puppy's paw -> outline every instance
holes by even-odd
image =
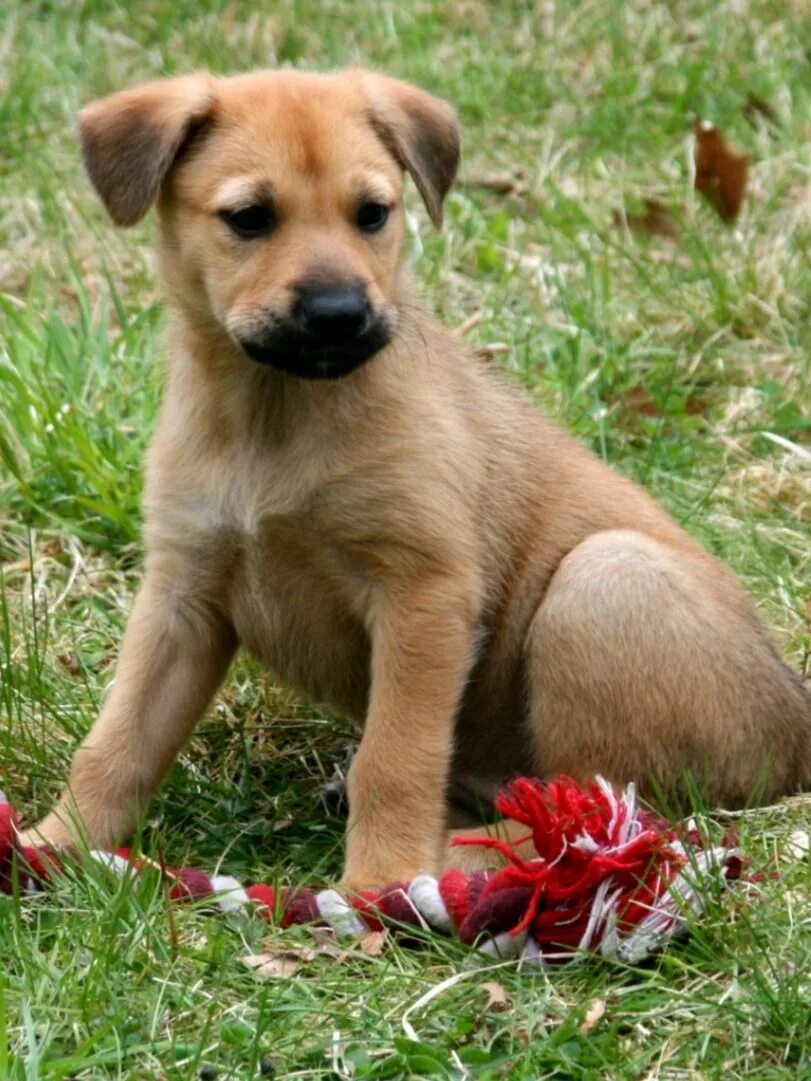
[[[343,875],[339,881],[339,886],[340,892],[349,897],[359,897],[365,894],[377,894],[389,883],[369,881],[364,879],[357,879],[352,876]]]
[[[420,873],[434,874],[441,868],[445,839],[441,829],[437,833],[418,822],[422,829],[404,830],[403,823],[414,817],[406,810],[389,815],[387,822],[378,823],[366,820],[352,824],[351,817],[347,835],[346,855],[342,883],[345,888],[377,888],[410,881]]]
[[[23,831],[19,831],[17,835],[18,844],[23,847],[63,846],[71,844],[74,839],[69,828],[58,818],[53,815],[49,815],[35,826]]]
[[[359,893],[363,891],[378,891],[383,888],[398,883],[408,883],[420,873],[435,873],[436,868],[422,865],[417,861],[407,861],[387,860],[382,862],[370,863],[366,865],[348,863],[341,878],[340,885],[346,893]]]

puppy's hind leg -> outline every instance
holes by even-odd
[[[561,771],[582,779],[599,771],[615,783],[652,781],[677,795],[687,773],[710,802],[737,806],[754,798],[769,799],[799,787],[811,777],[811,697],[769,646],[740,589],[728,573],[703,554],[629,530],[598,532],[580,544],[562,561],[537,612],[528,637],[526,662],[531,699],[531,722],[538,767],[545,777]]]

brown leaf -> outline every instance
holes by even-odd
[[[261,979],[269,979],[278,978],[289,979],[297,972],[300,966],[300,959],[297,953],[292,951],[281,951],[247,955],[240,958],[241,962],[253,969],[256,976]]]
[[[528,185],[516,176],[505,174],[497,174],[477,175],[469,175],[463,182],[464,186],[492,191],[497,194],[522,196],[528,193]]]
[[[699,393],[689,395],[685,398],[684,405],[684,410],[687,415],[692,416],[704,413],[710,407],[711,403],[706,395]]]
[[[365,955],[371,957],[379,957],[383,953],[386,943],[388,935],[386,930],[377,931],[373,930],[367,930],[360,935],[359,942],[360,950]]]
[[[318,955],[326,955],[337,961],[344,961],[349,955],[347,950],[338,945],[334,931],[328,927],[310,927],[309,932],[315,943],[313,948],[302,947],[302,952],[306,954],[306,960],[311,960]]]
[[[485,1009],[497,1009],[507,1006],[507,995],[503,986],[494,981],[489,981],[481,984],[481,988],[487,992],[488,997]]]
[[[694,130],[696,140],[695,151],[695,189],[703,193],[724,221],[732,221],[737,217],[745,194],[749,162],[748,157],[732,150],[725,141],[716,127],[707,121],[695,123]]]
[[[72,675],[76,676],[81,674],[81,667],[77,656],[72,650],[58,655],[58,660],[68,671]]]
[[[579,1027],[580,1034],[584,1034],[590,1031],[597,1025],[604,1015],[606,1011],[606,1004],[604,999],[594,999],[588,1004],[584,1018]]]
[[[496,342],[481,346],[475,349],[475,354],[483,361],[487,363],[494,361],[496,357],[510,353],[512,347],[507,343]]]
[[[302,965],[311,964],[319,957],[326,956],[340,963],[346,960],[351,955],[336,943],[334,932],[327,928],[310,928],[313,945],[293,940],[285,941],[269,941],[261,953],[243,956],[240,960],[254,971],[260,979],[279,978],[289,978],[295,974]]]
[[[624,396],[612,395],[608,400],[611,405],[617,405],[632,413],[652,417],[660,417],[661,413],[652,395],[642,385],[635,385],[628,390]]]
[[[681,239],[681,232],[675,220],[672,210],[660,200],[653,198],[646,198],[644,202],[645,212],[641,214],[629,214],[622,210],[613,210],[612,215],[614,224],[618,227],[627,229],[637,235],[661,236],[677,241]]]

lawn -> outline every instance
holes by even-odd
[[[129,232],[114,232],[83,175],[71,128],[78,107],[93,96],[165,74],[208,66],[221,73],[281,64],[312,68],[364,63],[418,82],[456,103],[464,130],[464,165],[440,235],[433,233],[412,190],[411,260],[427,305],[521,381],[534,400],[619,469],[638,479],[745,582],[788,663],[802,672],[811,649],[811,392],[811,15],[805,0],[481,2],[314,0],[143,0],[115,5],[97,0],[4,0],[0,22],[0,785],[27,816],[43,811],[55,797],[73,747],[92,722],[109,681],[140,566],[140,465],[160,396],[163,317],[153,271],[151,219]],[[213,917],[190,906],[168,912],[158,877],[116,885],[97,869],[33,900],[0,897],[0,1079],[161,1079],[285,1077],[476,1077],[612,1079],[811,1078],[811,863],[789,857],[788,835],[809,821],[811,799],[798,797],[735,819],[753,866],[781,874],[714,900],[689,939],[639,968],[590,961],[533,973],[489,962],[438,938],[413,951],[391,942],[380,956],[306,956],[294,977],[260,982],[240,959],[281,937],[246,916]],[[346,723],[295,697],[242,658],[155,802],[142,840],[150,853],[259,881],[322,882],[340,871],[342,822],[321,809],[319,788],[344,762],[354,734]],[[740,218],[727,225],[692,188],[693,121],[710,119],[752,164]],[[668,235],[652,234],[639,220],[651,198],[668,207]],[[416,1000],[445,980],[435,998],[409,1013]]]

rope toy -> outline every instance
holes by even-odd
[[[498,812],[526,826],[526,835],[514,843],[491,837],[455,839],[457,844],[476,844],[497,850],[507,862],[500,870],[467,873],[451,869],[438,878],[428,874],[349,897],[334,889],[280,888],[259,884],[244,886],[229,875],[208,875],[199,869],[159,867],[167,880],[169,898],[175,901],[208,901],[221,910],[249,909],[282,927],[310,923],[328,925],[339,935],[357,935],[386,926],[415,927],[450,934],[487,955],[544,962],[570,959],[585,951],[635,964],[687,929],[690,918],[703,911],[712,886],[740,877],[743,861],[726,837],[719,847],[705,845],[696,829],[670,827],[663,819],[637,806],[633,783],[620,792],[599,776],[583,786],[563,775],[547,783],[522,777],[510,783],[496,799]],[[77,853],[69,848],[19,846],[15,812],[0,790],[0,893],[11,893],[16,879],[21,893],[41,891]],[[88,855],[122,877],[157,864],[121,848],[115,852],[90,851]],[[514,846],[531,837],[538,857],[522,859]]]

